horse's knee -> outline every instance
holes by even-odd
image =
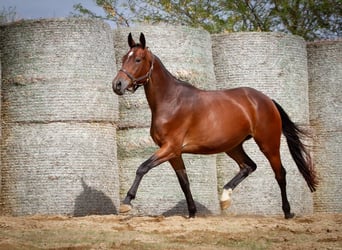
[[[139,176],[143,176],[148,172],[148,168],[142,166],[138,168],[136,172],[136,175]]]
[[[153,166],[152,162],[154,161],[154,157],[153,156],[147,160],[139,166],[136,172],[136,175],[141,177],[145,175]]]

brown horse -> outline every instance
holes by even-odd
[[[135,198],[138,187],[143,177],[148,171],[164,162],[169,161],[175,171],[187,201],[189,217],[195,217],[196,209],[189,186],[189,182],[182,157],[182,153],[203,154],[212,154],[224,152],[238,163],[241,171],[224,186],[221,199],[222,210],[230,205],[230,195],[233,189],[252,172],[256,170],[257,166],[248,156],[243,149],[243,141],[253,138],[270,163],[281,191],[282,207],[286,219],[295,216],[291,213],[286,191],[286,172],[281,162],[280,155],[280,140],[282,131],[286,138],[290,152],[298,168],[311,191],[315,191],[317,180],[310,156],[300,138],[304,133],[290,119],[281,106],[262,93],[254,89],[245,87],[219,91],[204,91],[177,79],[166,69],[158,57],[153,54],[147,47],[144,35],[140,34],[140,43],[136,43],[129,33],[128,40],[130,50],[123,58],[122,67],[113,81],[113,89],[116,94],[123,95],[126,90],[133,92],[140,86],[144,87],[147,100],[152,113],[152,119],[150,133],[155,143],[160,147],[151,157],[141,164],[137,170],[135,179],[120,208],[120,212],[128,212],[131,208],[131,200]]]

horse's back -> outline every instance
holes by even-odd
[[[237,88],[229,89],[223,91],[228,99],[230,99],[235,104],[245,108],[245,111],[249,113],[249,116],[255,116],[255,119],[274,119],[274,115],[280,117],[276,107],[272,99],[260,91],[253,88],[247,87],[241,87]],[[257,122],[257,120],[254,121]]]
[[[227,115],[242,114],[248,119],[252,122],[257,122],[258,119],[273,119],[273,116],[279,116],[278,112],[271,98],[270,98],[262,92],[250,87],[238,87],[240,88],[235,88],[223,90],[207,92],[208,96],[208,101],[217,106],[218,111],[222,115],[227,113]]]
[[[236,87],[238,88],[234,88],[222,90],[222,92],[226,94],[230,98],[238,100],[242,102],[247,101],[253,102],[253,103],[257,104],[260,102],[267,102],[269,103],[273,101],[266,95],[262,92],[256,89],[249,87]],[[220,91],[221,90],[217,91],[220,92]]]

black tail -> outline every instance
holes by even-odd
[[[309,153],[305,147],[305,146],[301,141],[301,137],[307,136],[307,133],[301,129],[294,123],[291,120],[287,114],[279,104],[273,100],[273,101],[277,108],[280,114],[282,122],[282,129],[283,133],[286,138],[288,144],[289,150],[300,172],[303,176],[307,184],[311,191],[311,193],[315,191],[318,184],[317,176]]]

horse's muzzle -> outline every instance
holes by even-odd
[[[112,87],[114,92],[118,95],[122,95],[124,94],[128,84],[123,80],[121,79],[117,79],[115,78],[112,83]]]
[[[121,85],[122,85],[120,81],[116,83],[113,82],[112,85],[113,91],[118,95],[123,95],[123,92],[121,90]]]

